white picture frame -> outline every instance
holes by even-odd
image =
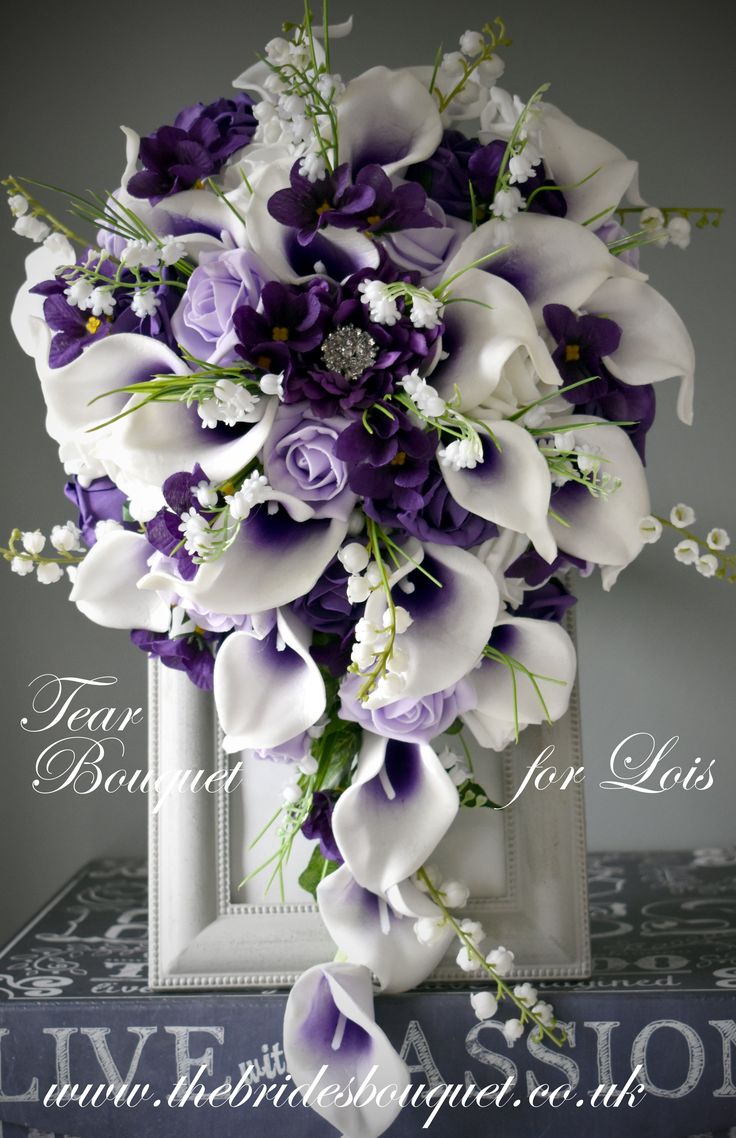
[[[285,768],[256,758],[224,755],[211,694],[196,689],[184,674],[149,663],[149,761],[153,781],[174,779],[186,770],[218,771],[207,790],[172,792],[153,810],[154,795],[149,798],[150,984],[153,989],[234,989],[290,987],[305,968],[332,959],[336,949],[323,925],[316,904],[295,883],[310,848],[295,849],[284,900],[264,895],[257,876],[243,893],[237,886],[240,879],[271,851],[267,834],[260,849],[246,850],[256,829],[260,830],[280,798],[279,780],[286,778]],[[583,786],[569,779],[565,790],[553,785],[538,790],[531,781],[507,810],[465,809],[433,858],[447,874],[459,877],[472,889],[465,915],[481,921],[493,943],[514,948],[516,977],[539,980],[578,979],[590,974],[590,955]],[[529,727],[503,755],[475,752],[476,762],[485,768],[478,776],[495,802],[511,800],[535,758],[550,746],[555,749],[548,761],[559,773],[583,767],[577,685],[567,715],[554,726]],[[460,971],[451,948],[428,982],[466,982],[487,977]],[[227,771],[242,757],[246,778],[238,790],[224,790]]]

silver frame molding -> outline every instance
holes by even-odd
[[[171,793],[156,814],[149,795],[150,940],[149,978],[154,989],[230,989],[289,987],[308,966],[333,958],[335,947],[324,928],[315,903],[234,904],[231,898],[229,797],[219,785],[215,793]],[[493,945],[504,944],[516,953],[514,976],[530,979],[577,979],[590,974],[590,955],[583,786],[572,783],[564,792],[554,786],[538,791],[530,784],[510,809],[502,812],[506,861],[505,890],[496,898],[471,898],[464,915],[481,920]],[[223,753],[211,694],[196,689],[184,674],[149,662],[149,755],[152,778],[172,778],[177,772],[202,768],[227,771],[229,758]],[[505,801],[510,801],[534,758],[549,745],[556,749],[551,761],[559,770],[582,766],[577,684],[567,716],[553,727],[528,728],[502,758]],[[465,983],[483,979],[482,974],[465,974],[455,965],[453,948],[429,981]]]

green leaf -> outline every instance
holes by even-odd
[[[324,858],[321,852],[319,845],[315,845],[308,864],[297,880],[299,885],[316,900],[316,888],[323,879],[338,868],[338,863]]]
[[[486,807],[494,810],[502,808],[500,806],[489,799],[483,787],[477,783],[469,779],[459,785],[458,790],[461,806],[472,808],[479,807]]]

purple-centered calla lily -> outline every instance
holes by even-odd
[[[433,693],[444,691],[458,683],[474,668],[496,620],[500,601],[497,585],[490,571],[471,553],[451,546],[411,543],[405,550],[414,561],[422,561],[418,570],[408,561],[390,577],[394,600],[409,612],[413,623],[396,639],[406,657],[402,698],[418,700]],[[372,592],[366,604],[365,617],[376,628],[383,627],[386,600],[382,589]],[[388,698],[380,700],[372,697],[372,707],[379,707],[391,702]],[[404,591],[401,582],[408,578],[411,591]]]
[[[551,356],[538,331],[531,311],[522,294],[511,284],[490,272],[473,269],[463,274],[452,288],[456,302],[446,306],[443,318],[445,325],[442,346],[448,357],[438,363],[432,374],[432,383],[446,400],[452,399],[456,389],[459,393],[461,410],[472,410],[485,402],[495,391],[501,380],[507,365],[517,351],[523,352],[531,361],[536,373],[545,385],[560,385],[560,379]]]
[[[95,544],[78,567],[70,599],[89,620],[106,627],[122,629],[138,628],[158,632],[168,631],[170,620],[170,606],[155,593],[141,591],[137,585],[147,571],[147,561],[154,550],[143,535],[120,530],[105,534]]]
[[[284,1054],[294,1085],[305,1091],[326,1066],[322,1086],[336,1085],[345,1093],[350,1087],[354,1094],[366,1077],[378,1090],[395,1085],[399,1091],[411,1082],[406,1066],[374,1019],[372,982],[369,968],[344,962],[312,966],[298,978],[288,997],[284,1020]],[[375,1097],[364,1105],[347,1104],[347,1094],[327,1096],[321,1101],[316,1091],[308,1104],[342,1134],[355,1138],[376,1138],[388,1128],[399,1113],[398,1095],[382,1106],[376,1106]]]
[[[380,164],[388,175],[401,173],[411,165],[426,159],[435,151],[442,137],[442,124],[435,100],[419,80],[407,70],[395,71],[379,66],[370,69],[350,82],[336,103],[337,116],[342,156],[354,172],[373,164]]]
[[[316,892],[321,916],[330,935],[340,951],[357,964],[366,965],[378,979],[382,992],[405,992],[423,981],[435,968],[444,955],[454,935],[451,927],[447,924],[431,944],[424,944],[417,939],[413,924],[420,918],[428,918],[439,922],[442,918],[441,910],[409,880],[391,890],[392,900],[401,901],[401,911],[387,900],[358,885],[346,865],[323,879]]]
[[[592,232],[569,220],[529,213],[504,222],[492,220],[481,225],[462,242],[445,271],[448,277],[487,256],[480,270],[502,278],[513,285],[522,293],[539,325],[543,326],[541,316],[544,304],[561,303],[575,309],[583,308],[590,295],[609,278],[622,277],[641,280],[641,275],[608,252],[605,246]],[[463,295],[463,276],[456,285],[457,295]]]
[[[548,171],[556,183],[563,187],[568,206],[567,217],[583,226],[594,217],[602,221],[612,215],[626,194],[634,204],[645,205],[638,193],[638,164],[626,158],[622,151],[598,135],[580,126],[557,108],[545,101],[541,111],[541,147]]]
[[[574,646],[567,632],[556,622],[508,615],[500,618],[489,644],[510,659],[508,664],[496,659],[484,658],[480,667],[471,674],[470,681],[476,690],[476,705],[462,716],[464,721],[481,746],[501,751],[515,738],[517,730],[546,721],[554,722],[566,712],[572,692],[576,668],[576,656]],[[527,671],[514,667],[513,661],[518,661]]]
[[[473,468],[457,470],[445,466],[443,474],[451,494],[464,508],[499,525],[527,535],[541,555],[548,561],[552,561],[557,551],[555,541],[548,520],[551,486],[548,466],[532,435],[518,424],[504,420],[488,421],[489,434],[481,434],[483,460]]]
[[[409,877],[421,867],[449,828],[459,808],[458,792],[432,748],[427,745],[383,738],[366,731],[352,783],[339,799],[333,814],[333,833],[348,870],[360,885],[374,893],[384,895],[388,889]]]
[[[219,718],[225,733],[224,748],[227,753],[250,749],[274,748],[313,726],[324,712],[326,700],[324,682],[308,651],[311,637],[305,627],[286,609],[277,614],[276,624],[264,635],[256,635],[255,631],[237,631],[228,636],[217,654],[214,671],[214,693]]]
[[[601,473],[621,480],[621,485],[610,493],[594,496],[585,487],[574,481],[567,482],[552,495],[551,506],[561,520],[551,519],[550,527],[560,551],[601,566],[604,588],[609,589],[621,570],[637,557],[644,545],[639,526],[641,519],[650,513],[650,499],[644,469],[634,446],[621,428],[586,415],[584,420],[592,425],[579,432],[578,438],[601,459]],[[575,426],[576,418],[556,417],[546,425],[551,433],[561,426]]]
[[[242,524],[235,540],[218,558],[200,565],[192,581],[182,581],[167,568],[152,570],[141,582],[141,588],[179,593],[185,601],[190,599],[207,611],[230,615],[255,614],[286,605],[311,589],[335,555],[347,532],[347,522],[327,519],[308,519],[311,511],[303,504],[292,498],[287,503],[292,510],[301,509],[300,520],[294,520],[282,505],[272,514],[266,504],[257,507]],[[287,497],[273,491],[274,501]]]
[[[604,355],[604,362],[611,374],[625,384],[635,386],[647,385],[671,378],[681,378],[677,408],[680,419],[689,425],[693,417],[694,348],[684,323],[668,301],[642,280],[630,279],[611,279],[602,284],[588,300],[585,307],[592,313],[603,315],[615,321],[621,329],[621,341]]]

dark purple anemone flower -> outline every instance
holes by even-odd
[[[436,460],[432,460],[427,477],[416,490],[424,502],[419,509],[393,512],[390,503],[372,503],[370,512],[381,524],[398,526],[421,541],[454,546],[465,549],[470,549],[497,535],[499,530],[495,524],[469,512],[457,503],[450,493]]]
[[[243,305],[234,312],[233,321],[238,338],[236,352],[253,365],[269,372],[289,370],[299,357],[318,348],[325,336],[325,329],[331,312],[333,287],[326,279],[316,279],[303,286],[285,285],[275,281],[265,284],[261,294],[261,312],[251,305]]]
[[[141,139],[139,157],[144,168],[129,180],[127,190],[134,197],[148,199],[155,203],[170,195],[200,184],[208,177],[217,174],[228,157],[251,141],[257,123],[252,111],[252,98],[240,91],[234,98],[221,98],[208,105],[198,103],[181,111],[171,126],[165,125]]]
[[[332,816],[337,796],[335,792],[329,791],[318,791],[313,794],[311,810],[301,829],[304,836],[309,840],[319,840],[319,847],[323,857],[327,860],[342,864],[344,860],[339,850],[332,831]]]
[[[153,316],[139,317],[131,309],[135,280],[131,272],[122,272],[121,287],[113,289],[115,305],[111,316],[96,316],[69,303],[64,292],[79,274],[68,271],[65,276],[58,275],[31,288],[30,292],[44,297],[43,312],[45,322],[54,333],[49,350],[49,367],[60,368],[73,361],[91,344],[112,334],[124,332],[136,333],[160,340],[175,350],[176,339],[172,332],[170,320],[181,298],[178,289],[164,284],[154,287],[159,304]],[[114,277],[119,266],[108,260],[98,262],[92,258],[91,262],[103,277]],[[164,269],[166,279],[177,279],[176,270]],[[90,250],[77,264],[87,264],[92,254]],[[139,275],[143,284],[151,276],[144,271]]]
[[[352,490],[366,499],[364,507],[371,516],[376,517],[384,511],[401,512],[419,512],[425,504],[421,489],[427,478],[437,444],[436,432],[423,430],[414,425],[408,416],[396,406],[383,406],[368,410],[366,417],[368,429],[362,420],[357,420],[344,430],[337,441],[336,453],[348,466],[348,481]]]
[[[468,138],[459,131],[446,130],[437,150],[426,160],[409,168],[407,177],[419,183],[430,197],[452,216],[481,223],[489,218],[496,185],[507,144],[499,139],[485,145],[476,138]],[[527,182],[518,186],[523,198],[529,202],[528,210],[562,217],[566,216],[567,206],[563,193],[555,188],[542,162]]]
[[[368,231],[375,235],[406,229],[438,227],[440,223],[426,210],[426,195],[419,185],[405,184],[395,187],[381,166],[373,164],[363,167],[352,182],[348,163],[341,165],[332,173],[312,183],[300,173],[298,161],[290,171],[290,186],[273,194],[268,203],[269,214],[282,224],[297,230],[297,239],[301,245],[309,245],[321,228],[328,226]]]
[[[171,638],[166,634],[135,628],[131,633],[131,639],[134,644],[151,656],[159,658],[165,666],[185,672],[196,686],[204,690],[211,690],[213,686],[213,675],[215,655],[225,636],[219,633],[214,633],[198,629],[196,632]]]
[[[645,457],[645,439],[655,417],[656,400],[653,385],[629,386],[610,374],[602,358],[611,355],[620,346],[621,327],[609,318],[585,314],[579,317],[569,308],[560,304],[548,304],[542,309],[546,325],[557,344],[553,357],[565,384],[572,384],[592,376],[592,382],[582,384],[573,390],[562,393],[567,401],[574,405],[576,414],[597,416],[608,421],[633,424],[624,428],[644,463]]]
[[[359,285],[367,279],[379,279],[386,283],[402,280],[415,285],[419,280],[417,273],[399,273],[384,255],[377,270],[356,272],[339,285],[320,277],[301,285],[267,284],[262,292],[262,312],[251,305],[242,305],[234,314],[234,324],[239,340],[236,352],[254,366],[267,371],[284,371],[284,402],[308,401],[313,412],[323,418],[339,415],[357,416],[393,391],[394,383],[432,358],[444,326],[428,329],[415,329],[400,300],[401,318],[392,326],[372,323],[368,306],[362,303]]]
[[[85,544],[89,547],[96,543],[95,527],[98,522],[104,520],[111,520],[127,525],[131,528],[137,528],[137,523],[124,523],[122,511],[127,495],[114,484],[111,479],[104,477],[91,481],[88,487],[82,486],[76,477],[71,477],[64,487],[64,493],[68,500],[76,506],[79,512],[79,525]]]

